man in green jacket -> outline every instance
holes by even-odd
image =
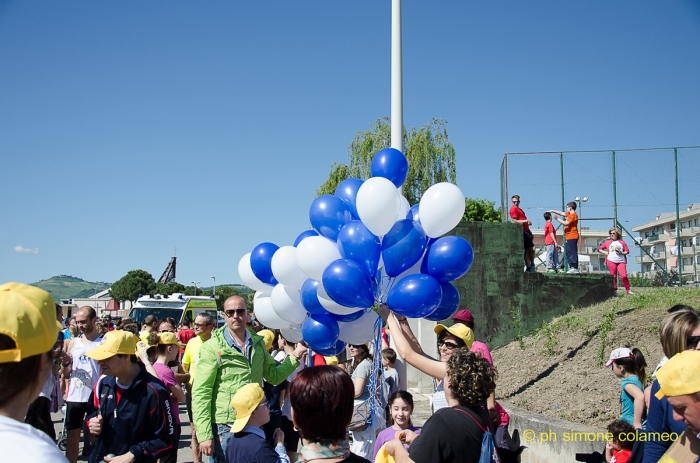
[[[230,400],[240,387],[250,383],[261,383],[263,378],[273,385],[283,382],[299,365],[299,360],[307,349],[299,343],[296,348],[285,347],[289,354],[286,360],[278,365],[265,348],[264,338],[245,328],[249,317],[245,301],[241,296],[231,296],[224,303],[226,326],[214,331],[211,338],[202,345],[192,390],[192,406],[195,430],[198,437],[202,454],[211,456],[211,463],[224,463],[227,443],[231,436],[230,429],[236,418]]]

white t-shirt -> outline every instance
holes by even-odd
[[[12,462],[18,461],[52,463],[67,463],[67,459],[58,449],[53,441],[43,432],[27,424],[22,423],[6,416],[0,416],[0,446],[3,450],[3,461]]]

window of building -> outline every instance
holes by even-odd
[[[694,220],[694,225],[697,226],[699,225],[699,220],[700,219],[696,218]]]
[[[670,230],[675,230],[676,228],[676,223],[674,222],[670,224]]]
[[[692,258],[683,258],[682,260],[682,264],[685,265],[692,265]]]

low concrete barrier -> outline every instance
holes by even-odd
[[[590,427],[567,421],[548,417],[519,408],[498,400],[510,415],[509,432],[515,439],[519,438],[521,445],[526,447],[521,456],[521,463],[554,463],[575,462],[576,453],[590,453],[596,451],[604,453],[607,431]]]

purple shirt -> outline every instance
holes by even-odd
[[[170,387],[178,384],[177,383],[175,376],[172,370],[167,366],[163,364],[157,362],[152,365],[156,371],[161,382],[165,385],[166,389],[170,392]],[[176,423],[180,425],[179,408],[178,401],[174,396],[170,395],[170,400],[173,413],[176,419]]]
[[[374,449],[374,455],[372,461],[376,459],[377,454],[381,448],[385,443],[390,441],[394,439],[397,432],[400,432],[392,427],[392,426],[381,431],[378,435],[375,442]],[[406,429],[412,431],[416,433],[416,434],[420,434],[421,430],[411,425]]]

